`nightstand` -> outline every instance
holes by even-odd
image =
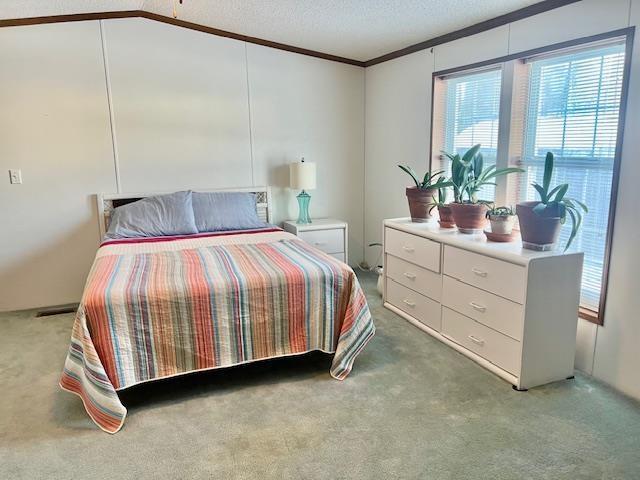
[[[284,221],[283,226],[284,230],[294,234],[304,241],[332,256],[337,259],[347,263],[348,259],[348,226],[346,222],[334,219],[315,219],[309,224],[297,224],[294,220]]]

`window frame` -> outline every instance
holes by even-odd
[[[599,42],[619,38],[625,44],[625,53],[617,131],[608,219],[599,304],[597,311],[580,306],[578,312],[578,317],[601,326],[604,324],[604,319],[609,279],[609,274],[618,192],[623,141],[626,117],[629,84],[635,27],[626,28],[549,45],[534,49],[432,73],[430,139],[428,157],[429,170],[432,170],[434,139],[434,112],[436,85],[438,81],[448,77],[475,73],[479,70],[490,68],[500,68],[502,72],[496,166],[500,168],[508,166],[511,131],[511,113],[513,101],[513,86],[517,62],[523,62],[527,59],[544,54],[557,53],[577,47],[588,47]],[[506,199],[507,184],[505,178],[499,178],[495,193],[496,203]]]

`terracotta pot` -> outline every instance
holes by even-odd
[[[514,215],[489,215],[489,218],[491,226],[491,232],[498,234],[511,234],[515,222],[516,216]]]
[[[428,221],[431,216],[429,211],[433,203],[433,198],[437,193],[437,189],[419,189],[416,187],[406,187],[406,193],[408,200],[411,218],[413,222],[423,223]]]
[[[561,228],[561,217],[538,215],[532,209],[541,202],[535,201],[532,202],[523,202],[516,205],[516,211],[519,219],[521,235],[524,247],[528,248],[527,244],[534,246],[551,245],[557,243]]]
[[[486,219],[485,215],[489,208],[485,204],[459,203],[452,203],[450,205],[453,211],[454,220],[458,228],[461,233],[480,233],[484,228],[486,224]]]
[[[453,213],[452,209],[450,205],[438,206],[439,217],[439,221],[440,227],[445,228],[455,228],[455,222],[453,217]]]

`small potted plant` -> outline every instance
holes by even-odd
[[[493,207],[488,210],[486,214],[486,218],[489,219],[491,226],[491,231],[493,234],[506,235],[511,235],[516,218],[516,214],[513,208],[509,206],[502,206],[500,207]]]
[[[453,218],[453,213],[450,205],[446,203],[447,199],[447,188],[438,188],[438,197],[432,197],[433,200],[431,205],[430,212],[435,208],[437,208],[439,216],[439,220],[438,221],[441,228],[455,228],[455,222]]]
[[[427,222],[431,216],[430,214],[432,199],[436,194],[439,189],[452,185],[451,180],[450,182],[439,176],[444,172],[440,171],[433,173],[427,171],[421,182],[411,166],[398,165],[403,171],[410,175],[416,186],[406,187],[406,195],[408,200],[411,218],[413,222]],[[437,177],[437,182],[433,180]]]
[[[451,205],[455,222],[461,233],[480,233],[486,223],[485,215],[491,202],[477,199],[478,192],[484,185],[495,185],[494,180],[498,177],[517,172],[522,172],[523,169],[512,167],[497,169],[495,165],[484,168],[482,155],[479,151],[482,145],[478,144],[468,150],[462,157],[458,154],[443,153],[452,160],[452,175],[451,179],[454,192],[454,201]]]
[[[524,202],[516,204],[516,209],[519,220],[522,239],[524,248],[539,250],[551,249],[557,242],[561,227],[565,222],[568,214],[571,220],[571,232],[565,246],[565,252],[569,247],[577,234],[582,222],[582,213],[588,213],[588,207],[580,201],[566,197],[569,186],[567,183],[550,188],[554,164],[554,156],[552,152],[547,152],[545,160],[542,185],[536,183],[532,184],[540,197],[540,201]]]

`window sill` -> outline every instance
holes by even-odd
[[[592,323],[599,325],[604,325],[601,316],[598,311],[596,311],[583,307],[579,307],[579,318],[583,319]]]

